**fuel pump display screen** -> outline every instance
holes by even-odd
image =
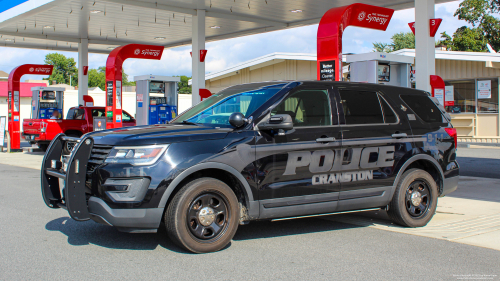
[[[162,82],[155,82],[151,81],[150,84],[150,93],[165,93],[165,84]]]
[[[42,92],[42,94],[41,99],[44,100],[55,100],[56,96],[55,98],[55,92],[53,91],[47,92],[49,91],[46,91]]]
[[[41,102],[40,104],[40,108],[58,108],[57,103],[53,102]]]
[[[107,106],[109,107],[113,106],[113,82],[108,80],[106,89],[107,91]]]
[[[379,64],[378,67],[377,71],[378,79],[379,82],[390,82],[390,65],[386,64]]]

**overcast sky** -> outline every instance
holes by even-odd
[[[208,43],[206,47],[208,51],[206,62],[206,73],[219,71],[239,63],[275,52],[316,53],[316,39],[317,25],[308,26],[273,32]],[[386,32],[353,27],[349,27],[345,30],[343,38],[343,53],[359,53],[372,52],[372,42],[390,42],[390,38],[394,33],[410,31],[408,23],[414,21],[414,8],[395,12]],[[124,62],[124,69],[131,80],[133,76],[150,74],[157,75],[186,75],[191,76],[191,68],[190,47],[181,47],[165,50],[160,61],[137,60],[131,59]],[[55,51],[10,48],[0,47],[0,69],[8,73],[16,66],[28,63],[43,64],[45,55]],[[458,27],[468,24],[452,16],[461,1],[456,1],[447,3],[436,5],[435,17],[444,19],[435,37],[439,37],[439,33],[445,31],[451,36]],[[105,65],[107,55],[95,54],[89,54],[89,68],[95,68]],[[65,55],[77,59],[77,53],[71,52],[60,52]],[[41,79],[41,76],[33,76],[25,75],[22,79]]]

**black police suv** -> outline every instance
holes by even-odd
[[[230,242],[239,225],[251,221],[316,215],[356,210],[385,209],[394,222],[404,226],[417,227],[426,225],[435,213],[438,198],[456,190],[458,182],[459,167],[456,161],[457,133],[450,123],[450,118],[429,94],[420,90],[372,84],[310,81],[246,83],[227,88],[187,110],[169,124],[131,127],[89,133],[78,139],[59,135],[52,142],[44,158],[41,176],[43,197],[49,208],[66,208],[71,217],[78,221],[92,220],[105,225],[113,226],[122,231],[135,233],[156,232],[163,221],[170,239],[190,251],[200,253],[220,250]],[[78,142],[68,156],[63,152],[67,142]]]

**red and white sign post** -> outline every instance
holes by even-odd
[[[160,60],[164,49],[163,46],[136,44],[127,44],[129,45],[120,46],[110,52],[106,64],[106,129],[118,128],[122,127],[122,75],[123,71],[122,69],[123,63],[127,58],[144,59],[149,59]]]
[[[8,127],[10,143],[10,149],[20,149],[20,140],[21,136],[20,127],[20,80],[22,76],[26,74],[37,75],[51,75],[53,70],[53,65],[44,65],[26,64],[17,67],[12,70],[9,75],[8,82]]]
[[[342,81],[342,39],[343,31],[349,26],[354,26],[379,30],[386,30],[394,12],[393,9],[386,8],[364,4],[358,3],[346,6],[334,8],[327,11],[323,16],[318,26],[317,41],[317,76],[319,80]]]
[[[433,97],[435,97],[439,102],[442,106],[445,106],[445,84],[443,80],[440,76],[436,75],[430,75],[430,83],[432,91],[431,93]]]
[[[442,19],[438,18],[434,19],[430,19],[429,21],[429,25],[430,37],[434,37],[442,21]],[[412,23],[407,23],[415,36],[415,22],[410,22]]]

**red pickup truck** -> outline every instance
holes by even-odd
[[[23,132],[24,138],[32,144],[37,143],[40,148],[45,151],[52,139],[60,133],[64,133],[68,136],[76,137],[80,137],[84,134],[93,131],[93,123],[94,117],[105,117],[105,107],[87,107],[81,106],[79,107],[74,107],[69,109],[66,119],[24,119],[23,124]],[[136,126],[136,120],[127,112],[123,111],[122,115],[123,127]]]

